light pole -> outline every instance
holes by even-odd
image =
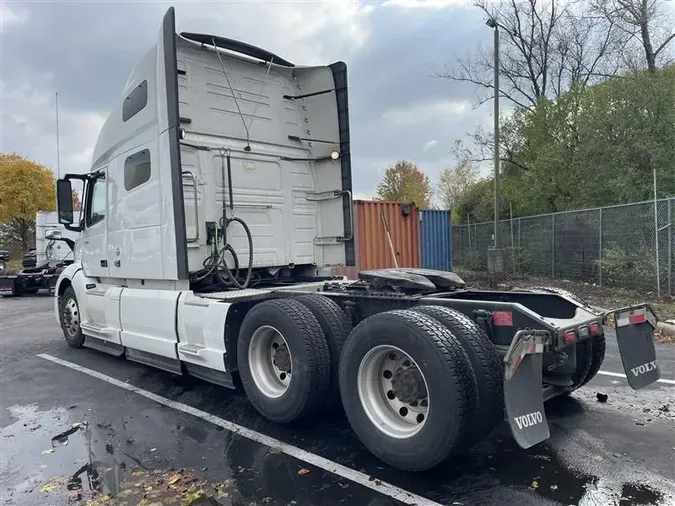
[[[487,26],[493,29],[494,41],[494,119],[494,239],[492,251],[488,251],[488,270],[492,273],[500,273],[504,271],[503,252],[500,248],[499,220],[500,218],[500,178],[499,167],[500,163],[499,144],[500,135],[499,130],[499,25],[494,18],[489,18],[486,22]]]

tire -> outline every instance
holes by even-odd
[[[573,375],[572,379],[574,384],[571,388],[570,392],[578,389],[584,386],[596,376],[603,363],[606,349],[606,342],[604,334],[592,337],[590,340],[577,344],[577,372],[583,369],[587,372],[582,376],[581,374],[576,377]],[[581,352],[579,345],[586,343]]]
[[[317,319],[307,307],[293,299],[266,301],[259,303],[250,310],[242,322],[237,345],[238,366],[242,385],[250,401],[258,412],[270,421],[281,423],[288,423],[316,411],[324,401],[330,385],[330,355],[325,336]],[[278,339],[274,333],[281,335],[283,343],[275,349],[290,351],[290,356],[268,350],[275,360],[279,359],[279,369],[274,371],[271,358],[265,361],[263,347],[266,339]],[[254,368],[252,369],[249,350],[253,353]],[[285,386],[281,383],[281,373],[287,382]],[[261,357],[255,358],[256,350],[260,350]],[[263,378],[272,378],[267,384]]]
[[[570,378],[573,383],[569,391],[573,391],[581,387],[586,381],[586,379],[591,369],[592,363],[592,345],[590,340],[577,342],[575,346],[576,350],[576,369]]]
[[[477,380],[477,415],[471,418],[475,421],[468,430],[467,437],[467,446],[471,446],[485,437],[503,417],[503,366],[497,351],[483,330],[472,320],[458,311],[442,306],[419,306],[413,310],[425,314],[433,318],[450,330],[462,345],[468,356]]]
[[[70,285],[59,298],[59,318],[65,339],[69,346],[73,348],[82,348],[84,341],[84,336],[80,327],[80,317],[79,306],[75,292]]]
[[[324,296],[316,294],[312,294],[298,297],[294,299],[309,309],[318,321],[324,333],[327,342],[330,355],[330,394],[326,400],[326,407],[330,409],[341,406],[339,392],[339,367],[340,357],[345,343],[351,330],[351,325],[346,315],[339,305],[332,300]]]
[[[432,468],[463,447],[463,442],[476,394],[476,380],[468,358],[462,346],[449,330],[431,317],[410,310],[395,310],[376,314],[366,319],[354,328],[345,345],[340,364],[340,391],[343,405],[351,427],[368,450],[385,463],[403,470],[420,471]],[[403,424],[401,431],[377,420],[377,407],[386,406],[378,413],[386,413],[389,417],[406,416],[409,412],[402,413],[387,405],[387,397],[381,385],[384,381],[373,379],[397,377],[385,367],[381,377],[377,367],[370,367],[371,357],[385,356],[382,360],[399,360],[402,353],[421,375],[428,397],[421,396],[422,401],[408,404],[423,409],[426,398],[427,416],[420,420],[419,415]],[[389,397],[392,403],[399,397]]]

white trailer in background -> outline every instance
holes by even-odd
[[[604,357],[604,315],[571,295],[544,290],[533,292],[471,291],[454,273],[404,268],[359,273],[360,282],[330,278],[330,268],[354,264],[348,100],[346,65],[298,66],[260,48],[219,36],[176,32],[173,7],[166,14],[157,41],[131,73],[122,96],[101,130],[89,175],[68,174],[57,183],[58,217],[68,230],[82,233],[75,246],[75,262],[64,269],[56,287],[55,312],[70,347],[90,347],[179,374],[190,374],[227,387],[234,387],[233,374],[238,374],[251,404],[269,420],[286,423],[341,403],[360,441],[382,460],[401,469],[424,470],[483,438],[505,414],[515,439],[525,449],[549,437],[543,400],[578,389],[596,374]],[[643,305],[615,311],[619,344],[631,387],[642,388],[660,377],[655,362],[652,310]],[[73,182],[83,184],[83,212],[73,212]]]

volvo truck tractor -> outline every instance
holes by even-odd
[[[64,269],[56,285],[55,312],[69,346],[89,347],[181,375],[190,375],[230,388],[237,374],[251,404],[266,419],[283,424],[340,406],[361,442],[381,460],[402,470],[426,470],[484,438],[504,418],[518,444],[526,449],[550,437],[543,402],[581,387],[596,375],[605,357],[605,324],[613,323],[629,385],[638,390],[659,379],[652,334],[657,318],[646,304],[602,313],[570,294],[548,289],[532,291],[472,291],[455,273],[408,268],[360,271],[357,282],[331,276],[331,267],[355,265],[347,69],[342,61],[324,66],[299,66],[264,49],[216,35],[176,32],[173,7],[165,14],[157,41],[131,72],[120,100],[101,129],[88,175],[70,174],[57,181],[58,218],[69,230],[81,233],[75,244],[75,262]],[[84,196],[81,210],[73,211],[73,185]]]

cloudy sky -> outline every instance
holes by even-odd
[[[492,36],[479,11],[464,0],[412,0],[296,2],[129,2],[15,2],[0,0],[0,121],[0,152],[14,152],[56,168],[55,91],[59,91],[61,171],[87,172],[98,132],[112,106],[118,101],[127,78],[139,58],[155,43],[162,16],[170,4],[176,7],[178,31],[206,32],[242,40],[265,48],[297,64],[317,64],[343,60],[348,64],[354,189],[358,197],[371,197],[386,167],[402,157],[416,162],[435,182],[440,169],[454,162],[449,146],[473,130],[478,123],[491,123],[491,103],[476,109],[473,88],[431,76],[456,58],[474,50],[479,43],[490,45]]]

